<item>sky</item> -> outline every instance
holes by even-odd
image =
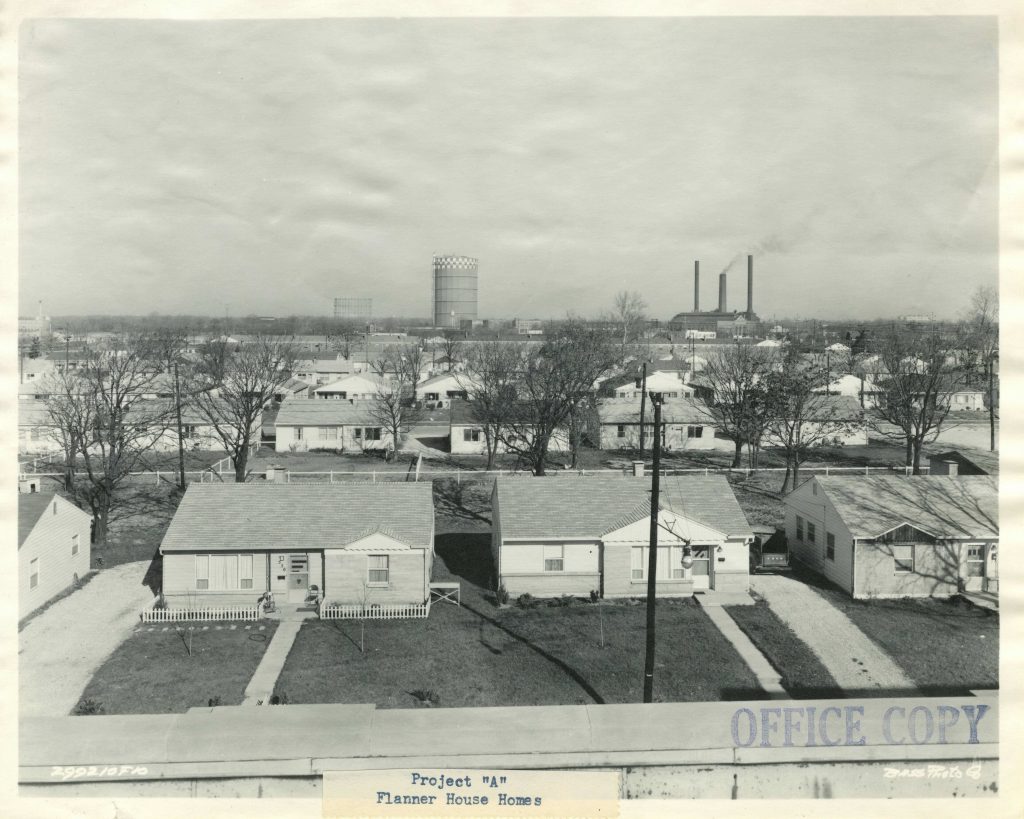
[[[334,296],[372,297],[375,315],[430,316],[432,254],[461,254],[479,257],[479,315],[500,318],[596,316],[610,309],[618,290],[637,290],[660,320],[693,307],[693,260],[701,260],[702,307],[717,303],[717,274],[738,258],[729,276],[728,308],[745,309],[746,253],[755,253],[755,311],[767,317],[872,318],[911,314],[958,315],[978,285],[998,285],[997,29],[994,17],[905,17],[901,18],[411,19],[224,21],[34,20],[22,26],[20,62],[19,310],[33,316],[40,298],[47,314],[329,315]]]

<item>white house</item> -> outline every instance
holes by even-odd
[[[282,402],[275,423],[276,436],[275,451],[305,451],[318,450],[359,451],[391,448],[391,436],[373,414],[370,403],[365,402],[296,400]]]
[[[527,592],[535,596],[586,595],[594,590],[604,597],[646,597],[651,509],[651,480],[639,477],[551,476],[542,478],[497,478],[492,496],[492,552],[498,584],[514,597]],[[671,476],[660,479],[657,590],[658,596],[685,596],[712,589],[733,592],[747,592],[749,581],[749,545],[754,535],[725,477],[698,477]],[[684,565],[684,556],[693,560],[689,568]]]
[[[837,445],[862,446],[868,443],[867,425],[864,416],[864,412],[857,399],[849,396],[818,395],[810,398],[805,406],[804,420],[799,431],[802,440],[813,442],[820,445]],[[766,447],[779,446],[783,443],[778,436],[770,430],[765,433],[762,444]]]
[[[471,376],[458,372],[443,372],[421,380],[417,385],[417,395],[418,399],[440,407],[447,406],[452,399],[467,399],[477,384]]]
[[[859,376],[851,374],[845,374],[830,382],[827,387],[823,386],[815,389],[817,393],[851,397],[856,399],[863,408],[871,408],[877,405],[879,389],[875,383],[864,376]]]
[[[667,450],[709,450],[718,448],[712,417],[705,404],[694,398],[674,398],[664,400],[662,407],[662,447]],[[600,430],[599,445],[603,450],[626,449],[635,449],[639,448],[640,398],[616,399],[599,399],[597,406]],[[644,438],[645,448],[650,449],[654,444],[653,408],[648,400],[646,407]]]
[[[364,401],[376,399],[382,389],[390,390],[390,382],[374,374],[367,373],[349,375],[325,385],[317,387],[313,390],[314,398],[319,399],[358,401]]]
[[[482,427],[474,416],[472,401],[455,399],[451,401],[449,428],[450,432],[450,451],[454,454],[486,454],[486,440]],[[509,452],[509,442],[515,447],[519,444],[526,445],[532,429],[529,425],[517,424],[515,432],[507,429],[502,432],[502,439],[497,442],[496,453],[505,453]],[[570,448],[569,435],[565,429],[558,429],[551,435],[548,448],[550,452],[567,452]]]
[[[18,606],[19,618],[26,616],[71,586],[90,571],[90,548],[91,516],[65,498],[55,493],[34,492],[18,494]]]
[[[344,376],[360,372],[365,368],[365,364],[338,357],[340,358],[328,358],[308,359],[297,361],[293,368],[293,376],[312,386],[319,386],[335,381]]]
[[[678,370],[658,370],[648,373],[646,380],[646,389],[648,393],[660,393],[666,398],[692,397],[694,393],[693,388],[687,384],[687,374]],[[639,399],[642,393],[643,385],[638,386],[635,379],[630,379],[625,383],[614,387],[615,398],[622,398]]]

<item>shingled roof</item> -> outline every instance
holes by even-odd
[[[939,539],[998,538],[998,484],[992,476],[922,476],[906,477],[882,475],[854,477],[814,477],[838,512],[853,536],[859,538],[874,538],[906,523]]]
[[[57,493],[49,492],[40,492],[36,493],[19,493],[18,498],[18,543],[20,547],[28,537],[43,514],[59,497],[68,507],[81,516],[89,517],[89,515],[72,502]]]
[[[372,409],[372,401],[367,401],[352,403],[343,400],[291,398],[282,402],[275,421],[275,426],[318,426],[359,425],[380,426],[379,421],[375,421]]]
[[[550,476],[545,478],[497,479],[497,493],[503,539],[564,538],[598,539],[608,533],[650,515],[650,480],[633,477]],[[752,535],[750,527],[726,479],[721,476],[668,476],[661,479],[660,507],[734,537],[748,537]]]
[[[693,398],[670,398],[664,400],[662,406],[662,420],[669,424],[710,424],[713,417],[704,402]],[[640,399],[627,398],[623,399],[602,399],[598,401],[598,415],[601,424],[638,424],[640,415]],[[647,402],[644,421],[652,423],[654,410],[651,403]]]
[[[372,531],[385,531],[395,539],[417,548],[431,548],[433,525],[432,487],[431,483],[349,483],[316,485],[259,483],[190,484],[161,544],[161,551],[216,551],[245,552],[256,550],[302,551],[342,547],[359,539]]]

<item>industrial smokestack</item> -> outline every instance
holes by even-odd
[[[719,281],[719,293],[718,312],[725,313],[727,308],[726,303],[726,283],[727,279],[726,278],[727,274],[723,272],[720,274]]]
[[[695,260],[694,275],[694,306],[693,310],[695,314],[700,312],[699,301],[699,261]]]
[[[748,255],[747,260],[748,264],[747,277],[747,309],[748,319],[753,317],[753,255]]]

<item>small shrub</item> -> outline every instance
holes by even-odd
[[[411,692],[411,695],[417,700],[418,704],[424,707],[430,707],[440,705],[440,697],[437,692],[431,689],[418,689]]]
[[[74,711],[74,715],[80,716],[89,715],[98,715],[105,714],[105,709],[101,702],[91,699],[83,699],[77,705]]]
[[[216,696],[209,699],[208,702],[208,707],[216,707],[221,705],[221,696]]]
[[[285,692],[281,692],[280,694],[276,693],[271,696],[269,703],[271,705],[288,705],[288,698]]]
[[[595,589],[590,591],[590,603],[598,603],[600,600],[600,594],[598,590]]]
[[[504,585],[500,585],[494,594],[498,605],[507,605],[509,600],[509,594]]]
[[[550,607],[570,607],[576,604],[576,598],[570,595],[562,595],[561,597],[548,600],[547,605]]]
[[[526,609],[534,609],[540,605],[540,601],[535,598],[529,593],[523,593],[517,598],[516,605],[521,608]]]

